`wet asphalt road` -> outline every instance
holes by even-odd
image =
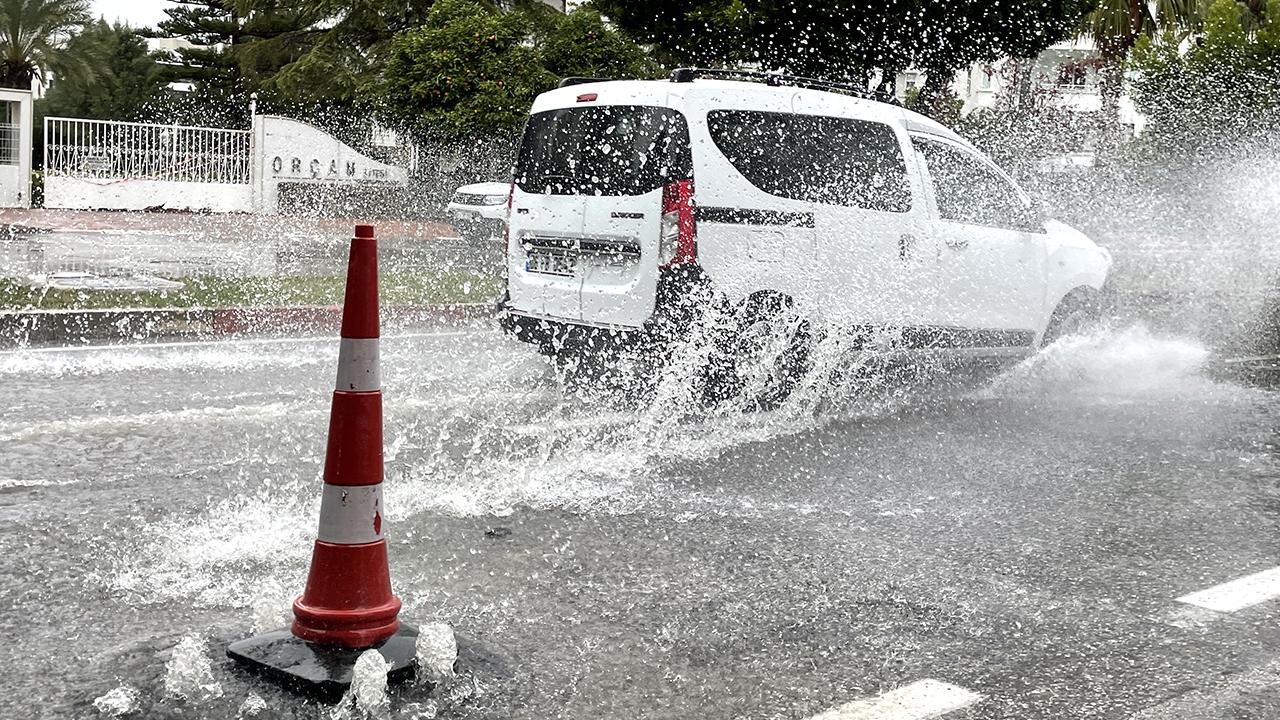
[[[1174,601],[1182,595],[1280,565],[1280,403],[1274,391],[1215,379],[1199,342],[1123,326],[1051,350],[987,383],[948,383],[909,390],[891,386],[757,414],[695,408],[670,397],[640,404],[626,392],[567,390],[544,361],[489,329],[424,330],[383,340],[393,583],[410,622],[449,621],[463,638],[462,680],[435,697],[412,685],[394,692],[392,718],[799,718],[924,679],[944,680],[985,698],[946,718],[1272,718],[1280,716],[1280,600],[1221,614]],[[243,674],[221,657],[227,641],[286,623],[289,601],[302,587],[317,508],[321,451],[337,344],[331,339],[289,339],[1,353],[9,410],[0,422],[0,626],[8,640],[0,652],[10,690],[0,697],[0,718],[103,717],[93,701],[124,685],[137,691],[130,717],[249,717],[245,698],[257,694],[267,705],[256,717],[328,717],[328,711]],[[179,640],[194,635],[207,641],[217,690],[181,700],[164,690]]]

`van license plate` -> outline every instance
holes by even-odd
[[[573,276],[576,270],[577,260],[577,255],[563,252],[541,252],[530,250],[525,268],[529,272],[563,276]]]

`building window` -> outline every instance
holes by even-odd
[[[1066,89],[1083,89],[1086,87],[1088,78],[1088,71],[1086,66],[1079,64],[1071,64],[1069,65],[1064,65],[1059,68],[1058,78],[1056,84],[1058,87]]]
[[[21,131],[20,114],[20,103],[12,101],[2,101],[0,105],[0,165],[18,165],[20,157]]]
[[[996,72],[994,68],[989,65],[986,65],[979,68],[978,73],[978,89],[981,91],[990,91],[994,89],[995,85],[995,76]]]

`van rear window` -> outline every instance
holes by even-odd
[[[826,116],[737,110],[715,110],[708,113],[708,127],[713,140],[720,151],[747,180],[759,189],[776,196],[817,203],[892,212],[908,212],[911,207],[911,193],[901,146],[892,129],[884,123]]]
[[[517,185],[525,192],[561,195],[590,195],[631,196],[643,194],[677,181],[692,178],[692,170],[687,123],[683,115],[672,109],[648,106],[594,105],[548,111],[532,115],[527,124],[517,161],[515,176]]]

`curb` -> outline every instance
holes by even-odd
[[[93,341],[136,341],[154,339],[194,339],[315,332],[337,333],[341,325],[342,306],[157,309],[41,310],[0,312],[0,347],[12,348],[33,345],[70,345]],[[496,313],[493,303],[456,303],[414,306],[392,306],[383,308],[382,320],[389,327],[432,325],[456,326],[490,318]]]

